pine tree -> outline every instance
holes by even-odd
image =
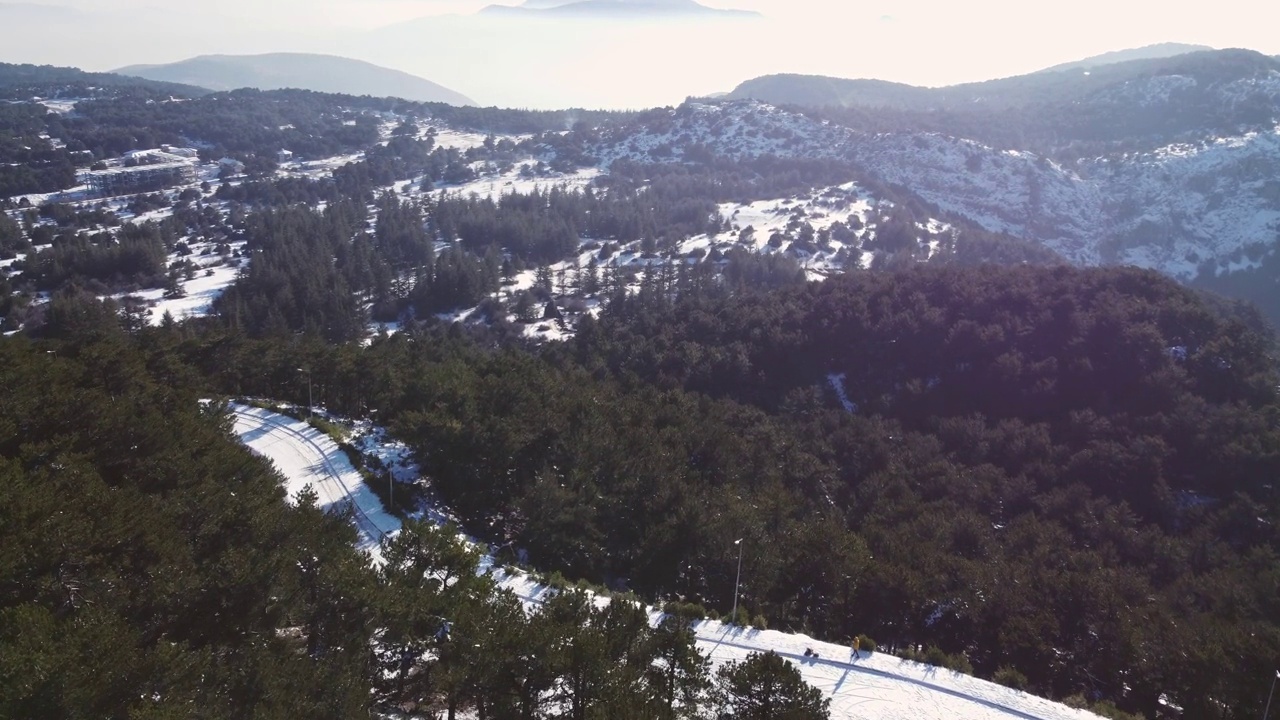
[[[719,689],[722,695],[722,717],[734,720],[828,720],[830,700],[824,698],[819,690],[805,683],[799,672],[792,664],[775,653],[770,652],[766,654],[754,653],[745,660],[724,666],[719,671]]]
[[[711,661],[696,648],[696,638],[688,618],[668,614],[652,635],[653,654],[657,661],[649,668],[650,682],[656,697],[661,720],[691,720],[701,717],[705,705],[709,702],[712,686],[709,669]]]

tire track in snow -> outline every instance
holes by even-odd
[[[855,663],[810,656],[784,650],[762,643],[752,644],[724,638],[732,631],[726,630],[718,635],[701,631],[695,627],[695,639],[710,646],[713,654],[716,647],[727,647],[750,652],[771,652],[797,662],[801,668],[807,665],[822,665],[842,670],[878,677],[899,683],[906,683],[929,691],[943,694],[962,700],[972,702],[1023,720],[1045,720],[1043,717],[956,689],[901,675]],[[513,588],[509,588],[522,602],[541,606],[547,602],[543,593],[533,596]],[[659,618],[666,615],[658,612]]]
[[[319,461],[309,467],[322,468],[324,472],[341,490],[342,497],[335,499],[332,504],[343,502],[353,510],[353,518],[359,531],[371,545],[377,546],[386,535],[400,529],[398,521],[384,530],[375,520],[371,518],[354,498],[355,494],[343,479],[330,458],[330,453],[325,451],[319,444],[305,434],[289,426],[286,422],[254,414],[249,410],[258,410],[237,405],[231,405],[237,425],[242,423],[255,426],[250,431],[264,429],[281,432],[294,440],[295,451],[298,444],[312,451]],[[237,430],[237,434],[243,439],[244,434]],[[298,451],[299,456],[305,456],[304,452]],[[317,493],[321,492],[321,488],[316,488]]]

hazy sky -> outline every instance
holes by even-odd
[[[170,62],[197,54],[284,51],[330,52],[373,61],[425,76],[485,103],[534,107],[585,106],[636,107],[677,103],[687,95],[729,90],[742,81],[765,73],[790,72],[878,78],[924,85],[942,85],[1018,74],[1112,50],[1169,42],[1249,48],[1280,55],[1280,3],[1269,0],[1219,0],[1213,4],[1124,0],[968,0],[702,0],[707,5],[755,10],[766,16],[760,21],[600,24],[495,22],[469,16],[491,0],[192,0],[169,4],[148,0],[27,0],[28,4],[71,6],[87,14],[84,31],[59,42],[10,20],[0,24],[0,61],[68,64],[101,71],[129,64]],[[388,31],[376,29],[425,16],[439,16]]]

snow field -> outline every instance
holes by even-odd
[[[117,301],[126,297],[135,297],[145,301],[152,312],[148,319],[150,325],[159,325],[167,311],[177,321],[190,317],[202,317],[212,314],[212,304],[238,277],[241,267],[247,265],[248,258],[233,258],[229,266],[219,254],[201,255],[204,249],[211,247],[212,243],[192,243],[191,254],[184,257],[197,265],[194,278],[180,282],[186,296],[179,298],[164,298],[164,288],[156,288],[113,296]],[[232,251],[240,251],[244,246],[243,241],[229,245]],[[167,264],[182,259],[177,253],[169,255]]]
[[[522,176],[520,170],[521,163],[517,163],[516,167],[504,173],[483,176],[465,184],[449,185],[437,182],[433,190],[443,190],[452,195],[464,197],[475,196],[496,200],[503,195],[512,194],[530,194],[536,190],[548,190],[555,188],[578,190],[590,185],[602,172],[597,168],[584,168],[572,173],[558,173],[530,178]],[[536,160],[529,158],[523,163],[536,164]]]
[[[805,680],[831,699],[831,716],[839,720],[1069,720],[1096,720],[1098,716],[969,676],[876,653],[861,653],[855,659],[847,646],[817,641],[803,635],[733,627],[714,620],[695,624],[698,647],[710,657],[713,667],[744,659],[752,653],[773,651],[793,662]],[[336,509],[351,503],[355,509],[353,520],[360,534],[359,546],[375,565],[382,562],[378,538],[395,534],[401,526],[399,520],[386,512],[334,441],[305,423],[254,407],[232,404],[235,431],[245,445],[272,462],[286,479],[286,490],[291,500],[306,486],[314,487],[325,509]],[[361,450],[386,462],[398,479],[410,479],[415,472],[406,447],[387,438],[385,432],[367,423],[358,423]],[[492,556],[484,556],[480,572],[492,573],[499,585],[513,592],[530,609],[545,601],[553,590],[534,581],[527,573],[496,566]],[[438,523],[448,519],[447,513],[430,509],[429,518]],[[650,624],[660,623],[664,614],[650,607]],[[819,658],[805,658],[805,649],[817,651]],[[597,606],[609,603],[608,597],[596,596]]]

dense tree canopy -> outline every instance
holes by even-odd
[[[298,395],[295,369],[304,357],[326,405],[352,415],[376,409],[417,452],[436,487],[469,527],[497,545],[524,548],[535,563],[581,577],[728,609],[734,582],[733,540],[746,535],[743,602],[778,627],[806,629],[836,640],[866,631],[889,649],[929,645],[967,657],[979,674],[1014,665],[1026,674],[1031,689],[1054,696],[1093,694],[1152,715],[1162,694],[1206,717],[1246,716],[1262,693],[1255,668],[1280,649],[1277,561],[1280,503],[1270,479],[1277,469],[1275,374],[1269,341],[1172,282],[1147,272],[985,268],[861,274],[764,294],[720,284],[616,297],[599,321],[582,326],[577,341],[534,355],[473,345],[453,332],[408,331],[363,350],[252,343],[229,337],[194,355],[227,392]]]

